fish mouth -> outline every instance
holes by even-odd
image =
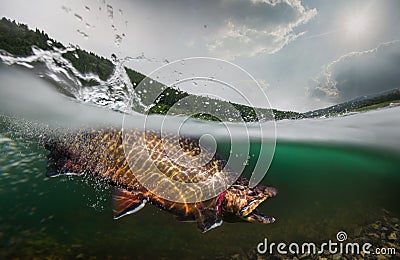
[[[258,206],[268,198],[266,197],[262,197],[264,198],[254,200],[252,201],[240,211],[241,215],[241,216],[245,217],[249,215],[254,211],[255,211]]]
[[[278,191],[274,188],[270,187],[266,187],[264,191],[264,197],[251,201],[249,204],[240,211],[241,217],[243,219],[249,222],[261,223],[264,224],[271,223],[275,222],[275,218],[267,216],[260,212],[257,207],[268,198],[270,198],[276,196],[277,192]]]
[[[246,216],[243,216],[242,218],[247,221],[249,222],[265,224],[274,223],[276,219],[273,217],[266,216],[257,209],[256,209]]]

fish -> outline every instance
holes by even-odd
[[[264,201],[277,195],[277,188],[260,185],[249,187],[249,180],[239,174],[237,179],[214,197],[205,199],[200,198],[194,202],[176,201],[167,199],[152,190],[147,189],[138,179],[138,174],[152,179],[154,164],[160,172],[171,179],[183,183],[199,183],[213,177],[220,176],[227,163],[218,153],[214,153],[200,144],[199,139],[171,134],[162,134],[156,131],[125,130],[117,129],[88,129],[74,132],[69,132],[53,137],[44,138],[44,147],[49,151],[46,173],[47,178],[73,174],[86,174],[105,182],[113,187],[112,206],[115,220],[139,211],[147,204],[151,204],[173,214],[181,221],[195,221],[200,232],[206,232],[221,225],[224,219],[237,219],[241,221],[266,224],[275,222],[275,218],[264,215],[256,208]],[[171,148],[174,140],[178,140],[179,145],[173,151],[183,163],[177,163],[166,151]],[[129,145],[123,145],[126,140]]]

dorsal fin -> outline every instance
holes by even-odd
[[[124,216],[135,213],[144,207],[148,199],[141,193],[133,191],[129,191],[121,188],[114,188],[112,197],[113,205],[114,219],[118,219]]]

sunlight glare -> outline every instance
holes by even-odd
[[[351,35],[356,35],[358,36],[365,33],[367,31],[368,23],[367,17],[364,15],[357,14],[359,15],[354,15],[348,18],[345,23],[345,28],[347,32]]]

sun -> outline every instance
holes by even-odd
[[[360,36],[368,32],[368,20],[366,16],[365,15],[357,14],[358,15],[353,15],[345,20],[345,30],[346,30],[348,34],[355,36]]]

